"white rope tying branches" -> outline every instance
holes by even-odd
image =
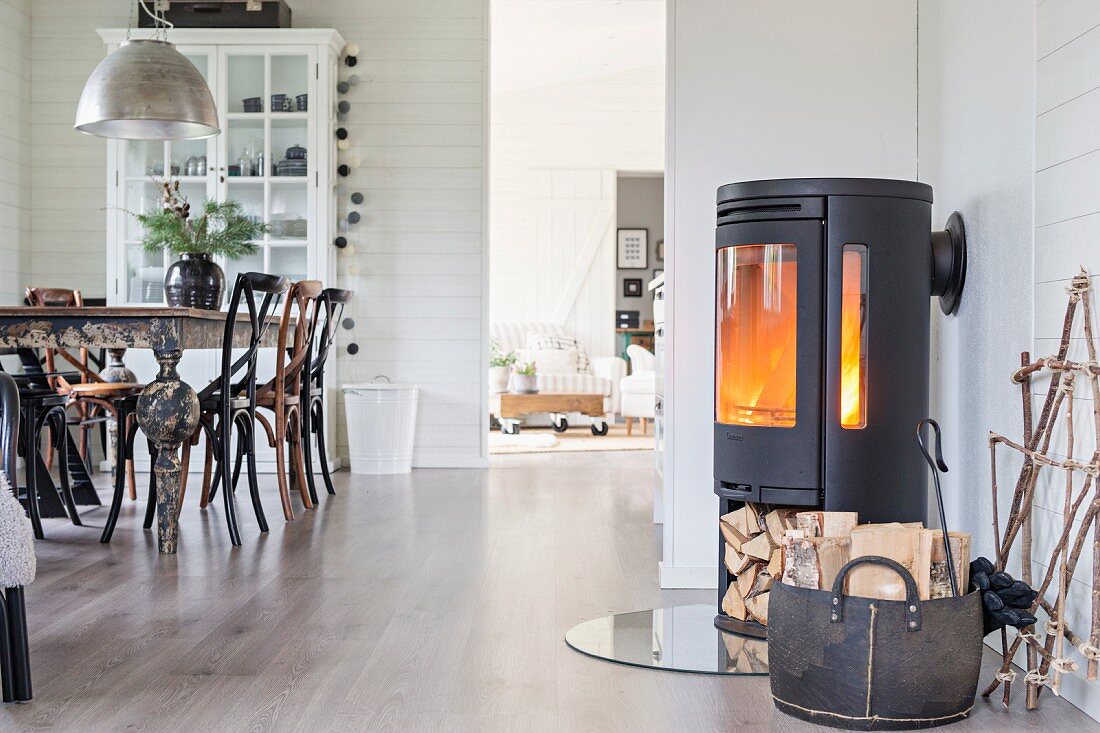
[[[1024,679],[1027,683],[1041,686],[1050,684],[1050,675],[1041,673],[1037,668],[1026,672]]]
[[[1084,658],[1089,661],[1100,660],[1100,647],[1094,646],[1086,641],[1081,643],[1077,648]]]

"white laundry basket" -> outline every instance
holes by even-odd
[[[367,383],[343,385],[349,447],[350,469],[352,474],[397,474],[411,472],[419,386],[376,381]]]

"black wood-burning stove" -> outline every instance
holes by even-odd
[[[918,182],[868,179],[791,179],[734,183],[718,188],[716,243],[716,354],[714,433],[714,488],[725,514],[745,502],[859,513],[861,522],[924,521],[926,510],[927,470],[915,438],[916,423],[928,414],[930,296],[938,296],[945,314],[957,311],[965,274],[965,241],[960,216],[952,214],[946,231],[931,233],[932,187]],[[745,625],[719,613],[716,624],[743,632]],[[730,579],[720,560],[719,604]]]

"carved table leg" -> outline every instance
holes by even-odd
[[[109,348],[105,350],[110,362],[100,371],[100,376],[106,383],[137,383],[136,374],[124,364],[126,348]],[[109,437],[110,457],[109,461],[112,469],[112,485],[114,480],[116,471],[125,469],[117,464],[118,427],[116,421],[112,419],[107,424],[107,430]],[[131,499],[136,499],[134,486],[130,485]]]
[[[178,516],[181,466],[178,453],[181,444],[191,437],[199,423],[200,414],[198,397],[192,388],[180,379],[176,369],[182,354],[180,350],[155,350],[155,356],[161,368],[156,380],[144,387],[137,404],[137,420],[144,433],[158,448],[154,468],[157,488],[158,544],[161,554],[174,554],[177,549],[177,520]]]

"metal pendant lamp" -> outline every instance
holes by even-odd
[[[139,140],[170,140],[207,138],[220,133],[217,110],[207,83],[197,68],[167,40],[168,21],[150,11],[143,0],[140,7],[156,20],[156,38],[127,40],[119,49],[100,62],[87,81],[77,106],[75,130],[100,137]]]

